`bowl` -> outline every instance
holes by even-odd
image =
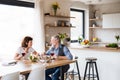
[[[80,45],[84,48],[89,48],[91,46],[89,45]]]

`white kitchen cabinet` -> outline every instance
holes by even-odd
[[[113,26],[116,28],[120,28],[120,13],[118,14],[114,14],[113,17]]]
[[[103,14],[103,28],[120,28],[120,13],[115,13],[113,14]]]
[[[106,14],[104,15],[103,16],[103,28],[112,28],[113,26],[112,27],[113,22],[112,18],[112,14]]]

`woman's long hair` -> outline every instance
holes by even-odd
[[[24,38],[21,45],[23,47],[28,47],[28,42],[33,40],[33,38],[29,36],[28,36],[24,37]]]

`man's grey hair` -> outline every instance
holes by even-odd
[[[59,35],[53,35],[55,36],[51,36],[56,39],[57,39],[60,44],[61,42]]]

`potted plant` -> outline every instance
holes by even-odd
[[[59,38],[60,36],[61,44],[64,44],[65,37],[66,38],[69,36],[65,33],[58,33]]]
[[[38,57],[38,56],[31,53],[29,57],[29,60],[32,62],[37,62],[39,58]]]
[[[118,35],[115,36],[115,37],[117,41],[117,47],[118,49],[119,45],[118,43],[120,39],[120,36]]]
[[[52,4],[52,7],[54,11],[54,14],[56,17],[57,9],[60,9],[59,4],[56,2]]]
[[[83,35],[82,35],[78,37],[78,41],[80,44],[83,40]]]
[[[70,37],[66,37],[68,38],[64,39],[68,42],[72,41],[71,40]]]
[[[118,36],[117,34],[115,37],[117,41],[117,44],[119,42],[120,38],[119,34]]]
[[[71,42],[71,38],[70,37],[66,37],[68,38],[65,38],[66,46],[69,46]]]

